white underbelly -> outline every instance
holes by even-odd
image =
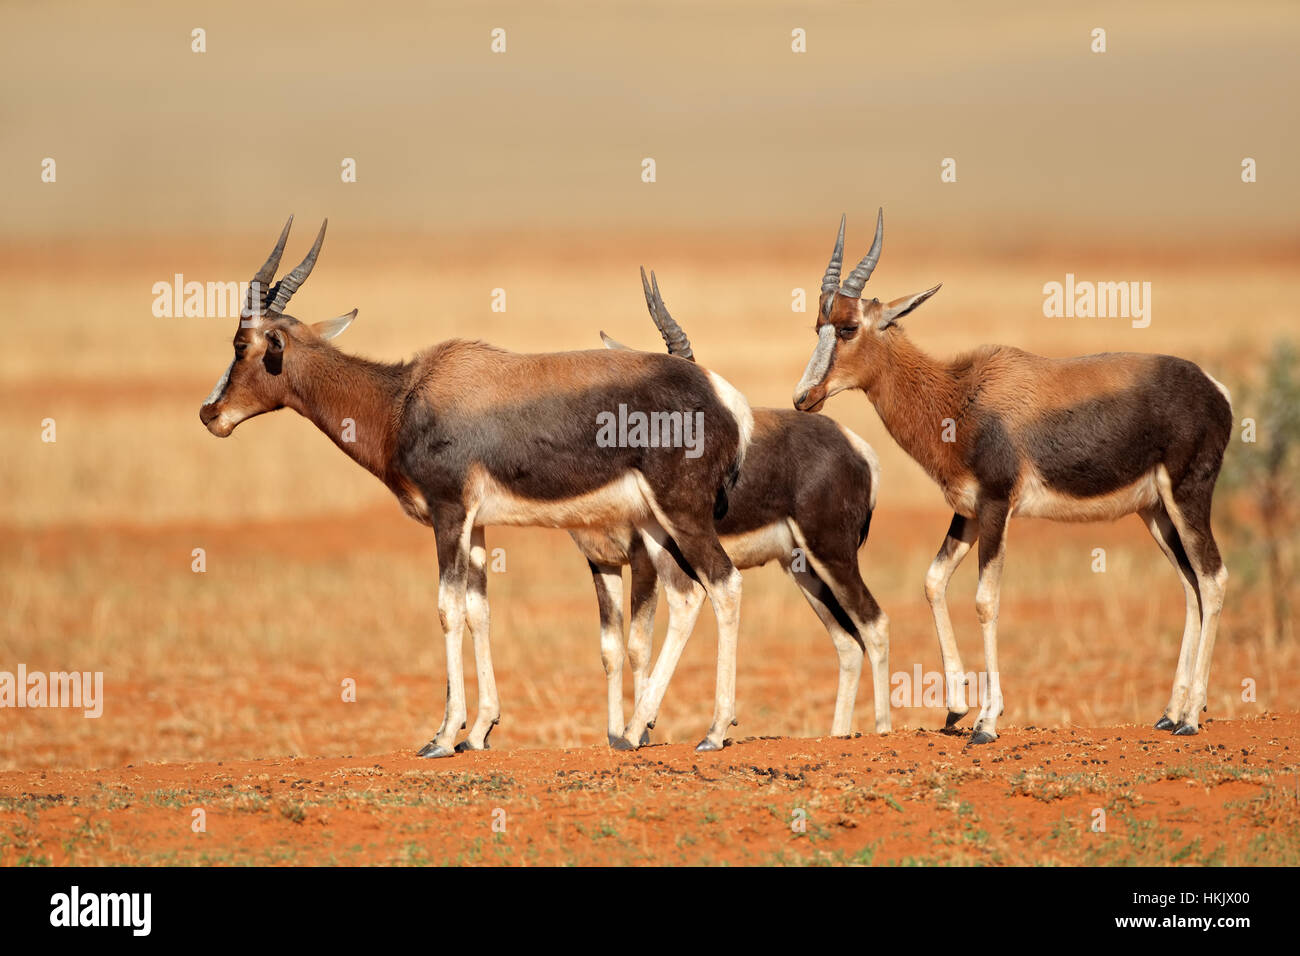
[[[1020,485],[1012,511],[1013,516],[1048,518],[1061,521],[1094,521],[1115,520],[1155,504],[1160,501],[1154,469],[1134,483],[1101,496],[1079,498],[1050,489],[1035,472],[1030,471]]]
[[[774,560],[786,564],[791,560],[796,544],[787,520],[780,520],[769,525],[741,534],[720,536],[720,542],[735,566],[741,569],[752,568]]]
[[[518,496],[484,474],[476,483],[478,504],[475,520],[475,526],[506,525],[569,528],[611,527],[639,523],[651,514],[650,507],[643,494],[635,473],[630,472],[612,482],[588,493],[562,499],[535,499]]]

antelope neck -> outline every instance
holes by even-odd
[[[345,354],[329,345],[300,347],[311,357],[307,362],[299,361],[291,373],[292,396],[288,404],[311,421],[351,458],[381,479],[388,482],[397,423],[408,386],[406,365],[380,363]]]

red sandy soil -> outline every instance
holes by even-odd
[[[675,864],[868,863],[1045,864],[1300,864],[1300,761],[1295,747],[1300,716],[1293,713],[1207,723],[1197,737],[1183,738],[1132,725],[1090,729],[1005,728],[995,744],[969,748],[964,736],[922,730],[840,739],[748,738],[734,741],[720,753],[697,754],[687,745],[654,745],[626,755],[600,747],[569,750],[491,750],[431,762],[407,753],[324,759],[285,758],[129,766],[99,771],[0,772],[0,864],[53,864]],[[206,830],[196,833],[196,808],[204,810]]]

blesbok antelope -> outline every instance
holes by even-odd
[[[889,732],[888,620],[859,575],[858,552],[866,540],[879,486],[879,464],[874,450],[856,434],[828,419],[789,410],[753,408],[754,432],[739,479],[729,495],[727,514],[716,522],[717,534],[734,565],[743,570],[775,561],[788,572],[831,636],[839,658],[839,678],[831,734],[849,735],[865,650],[872,669],[876,732]],[[633,672],[634,700],[640,702],[648,675],[658,584],[654,568],[632,525],[612,531],[570,531],[591,568],[599,605],[601,656],[608,682],[608,737],[618,747],[623,729],[623,627],[622,566],[630,566],[630,624],[626,651]],[[641,271],[647,307],[670,353],[695,362],[688,338],[666,308],[654,278],[649,282]],[[676,592],[691,586],[680,570],[672,567]],[[626,349],[602,332],[608,348]],[[696,604],[704,595],[695,588]]]
[[[199,412],[209,431],[223,438],[247,418],[288,406],[309,419],[351,458],[383,481],[412,518],[434,528],[439,565],[438,608],[447,650],[447,696],[444,722],[421,756],[448,757],[467,718],[462,661],[462,636],[467,623],[472,636],[479,681],[479,711],[461,749],[485,749],[500,712],[490,654],[484,526],[509,525],[607,529],[635,527],[661,575],[680,566],[703,586],[716,612],[719,635],[718,676],[713,725],[699,747],[718,750],[734,720],[735,647],[742,579],[718,541],[713,522],[740,467],[753,425],[745,398],[719,376],[673,356],[601,350],[538,354],[516,354],[479,342],[448,340],[405,362],[386,364],[344,354],[330,343],[357,314],[308,325],[282,312],[311,271],[323,241],[325,226],[301,265],[272,285],[292,222],[291,216],[270,256],[254,276],[234,340],[234,359]],[[689,450],[597,441],[599,416],[620,408],[698,416],[704,432]],[[668,638],[625,738],[633,745],[654,717],[696,615],[671,617]]]
[[[993,741],[1003,704],[998,677],[996,632],[1008,520],[1026,515],[1070,521],[1112,520],[1136,512],[1181,577],[1186,597],[1185,626],[1171,699],[1155,728],[1193,735],[1207,702],[1208,677],[1227,575],[1211,530],[1211,497],[1234,420],[1226,388],[1189,361],[1161,354],[1111,353],[1064,359],[1045,358],[1005,346],[985,346],[946,362],[931,358],[909,340],[897,322],[934,294],[940,286],[884,304],[861,296],[881,253],[884,212],[880,212],[871,249],[841,286],[844,219],[822,285],[816,331],[819,340],[793,398],[796,409],[817,412],[831,395],[853,387],[864,391],[891,435],[940,486],[954,515],[946,537],[926,576],[925,592],[933,613],[947,679],[948,726],[966,714],[963,671],[947,608],[946,591],[955,568],[978,539],[979,571],[976,605],[984,640],[988,690],[971,739],[974,744]]]

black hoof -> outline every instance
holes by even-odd
[[[706,738],[699,743],[695,749],[698,752],[712,752],[722,750],[724,745],[715,743]]]
[[[979,730],[977,730],[972,735],[969,742],[972,745],[980,745],[990,743],[997,739],[996,735]]]
[[[634,745],[624,737],[619,737],[611,739],[610,744],[611,748],[617,751],[632,751],[636,749]]]
[[[1196,727],[1183,723],[1178,726],[1173,732],[1174,735],[1179,736],[1192,736],[1197,735],[1198,731]]]
[[[951,728],[958,722],[965,717],[967,712],[958,713],[958,712],[949,711],[946,717],[945,728]]]
[[[638,745],[643,747],[648,745],[650,742],[650,735],[648,727],[642,734]]]
[[[1155,723],[1154,728],[1155,729],[1163,731],[1173,730],[1176,726],[1174,722],[1166,715],[1164,715]]]
[[[486,750],[490,749],[485,737],[483,747],[475,747],[470,741],[466,740],[459,743],[454,748],[456,753],[462,753],[471,751]]]
[[[418,751],[417,756],[428,758],[441,758],[453,756],[453,751],[436,744],[434,741],[431,741]]]

